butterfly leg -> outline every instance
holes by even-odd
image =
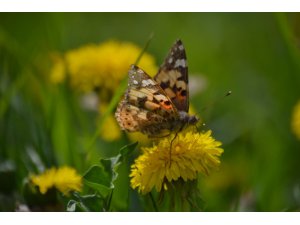
[[[173,141],[177,138],[178,134],[178,133],[182,131],[185,125],[182,125],[178,131],[177,130],[173,139],[172,138],[170,145],[170,149],[169,153],[170,163],[169,167],[171,167],[172,155],[172,149]]]
[[[169,155],[170,162],[169,167],[171,167],[172,155],[172,146],[173,142],[177,136],[178,134],[178,132],[176,132],[176,133],[170,144],[170,148]]]

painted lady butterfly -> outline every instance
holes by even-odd
[[[142,70],[136,66],[132,65],[128,75],[128,88],[123,98],[118,105],[115,116],[122,130],[125,130],[130,132],[139,131],[153,137],[174,131],[183,129],[184,125],[195,124],[200,120],[196,116],[188,114],[189,105],[188,72],[185,49],[181,41],[182,40],[176,40],[164,62],[161,66],[157,74],[153,79]]]

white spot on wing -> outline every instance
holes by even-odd
[[[138,84],[138,81],[137,80],[133,80],[134,85],[135,84]]]
[[[174,67],[176,68],[180,66],[182,67],[186,67],[186,60],[184,59],[177,59],[175,63],[175,66]]]
[[[171,64],[173,62],[173,58],[171,57],[168,59],[168,63]]]
[[[146,79],[148,80],[142,80],[142,86],[145,87],[149,85],[155,85],[154,81],[150,79]]]
[[[184,50],[184,46],[183,45],[180,45],[178,46],[179,50],[182,50],[180,51]]]

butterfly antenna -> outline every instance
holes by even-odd
[[[213,102],[206,106],[201,109],[200,111],[203,112],[210,108],[211,107],[224,98],[231,95],[232,93],[232,91],[228,91],[227,93],[220,98],[213,101]],[[200,131],[200,127],[205,127],[206,125],[199,113],[197,113],[193,114],[199,118],[199,121],[196,125],[195,123],[196,130]]]
[[[200,111],[202,111],[202,112],[207,110],[208,109],[213,106],[224,98],[231,95],[232,93],[232,91],[230,90],[226,92],[226,94],[219,98],[214,100],[214,101],[209,104],[201,109]]]

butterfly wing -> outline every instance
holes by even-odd
[[[164,129],[169,129],[170,124],[169,121],[178,117],[178,112],[175,106],[170,99],[158,84],[148,75],[142,70],[136,66],[133,65],[129,71],[128,76],[128,88],[123,98],[119,104],[115,115],[118,122],[123,130],[132,131],[140,131],[147,134],[157,134]]]
[[[160,86],[168,96],[179,111],[183,111],[188,112],[189,106],[189,100],[188,77],[188,70],[185,49],[183,45],[181,40],[177,40],[172,47],[164,62],[161,66],[157,74],[154,79]]]

